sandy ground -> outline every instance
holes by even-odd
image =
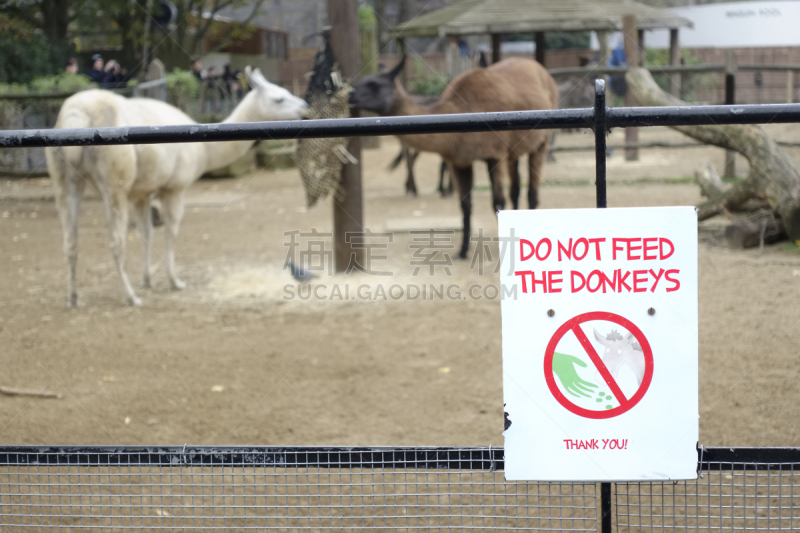
[[[284,285],[295,283],[282,267],[287,252],[285,231],[332,230],[330,201],[308,211],[297,171],[258,172],[233,180],[202,181],[191,189],[179,243],[178,266],[189,286],[184,292],[171,292],[163,270],[161,229],[156,231],[154,288],[142,292],[143,308],[124,308],[107,243],[104,207],[95,197],[85,201],[81,218],[79,272],[81,308],[66,309],[66,274],[61,249],[61,231],[48,180],[0,181],[0,338],[0,385],[57,391],[65,396],[61,400],[0,396],[0,439],[1,443],[216,444],[503,445],[500,301],[344,301],[284,300]],[[703,232],[700,247],[700,438],[706,446],[798,446],[800,433],[797,348],[800,344],[800,253],[785,243],[759,250],[733,251],[719,245]],[[381,149],[364,152],[365,223],[374,231],[403,227],[416,219],[441,221],[440,227],[459,226],[457,200],[435,194],[438,157],[424,153],[417,165],[420,197],[403,196],[404,172],[385,170],[398,148],[396,140],[384,137]],[[609,159],[609,206],[690,205],[701,200],[697,186],[682,179],[708,161],[722,167],[721,149],[643,150],[641,162],[625,163],[619,150]],[[559,153],[557,162],[546,165],[541,208],[593,207],[593,153]],[[410,235],[396,233],[382,265],[393,275],[322,278],[354,287],[363,283],[373,295],[381,284],[412,284]],[[455,260],[450,272],[414,280],[447,285],[491,284],[497,281],[491,270],[482,276],[466,262]],[[492,236],[497,232],[484,169],[480,167],[474,200],[476,225]],[[141,270],[141,242],[134,231],[129,236],[129,275],[138,281]],[[662,129],[642,130],[640,139],[683,140],[678,134]],[[558,144],[591,144],[591,134],[583,132],[559,136]],[[793,140],[791,127],[772,127],[777,138]],[[614,131],[610,142],[620,142],[622,131]]]

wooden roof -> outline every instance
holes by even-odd
[[[687,19],[674,14],[665,9],[653,7],[630,0],[462,0],[453,4],[401,24],[388,31],[391,37],[411,37],[479,34],[499,34],[562,31],[611,31],[621,29],[623,16],[631,14],[636,16],[639,29],[692,27],[692,23]]]

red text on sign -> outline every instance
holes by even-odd
[[[617,449],[622,450],[627,449],[628,439],[587,439],[583,440],[579,439],[563,439],[567,450],[606,450],[604,449],[615,450]]]
[[[603,293],[642,292],[655,292],[660,285],[667,292],[673,292],[680,289],[680,281],[676,278],[680,273],[680,269],[673,269],[665,270],[659,267],[658,271],[651,269],[636,270],[632,271],[617,269],[610,272],[599,270],[593,270],[588,275],[576,270],[569,271],[568,277],[569,291],[573,293],[584,291],[594,293],[599,291]],[[520,270],[515,272],[516,276],[520,278],[523,293],[558,293],[567,288],[561,286],[565,282],[563,270],[547,271]]]

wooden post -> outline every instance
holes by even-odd
[[[790,104],[794,102],[794,83],[795,71],[791,70],[787,70],[786,91],[786,102]]]
[[[730,49],[726,51],[725,84],[725,105],[735,105],[735,76],[738,69],[735,58],[734,50]],[[725,150],[725,163],[724,178],[735,178],[736,174],[735,165],[735,152],[732,150]]]
[[[535,58],[542,66],[546,66],[546,47],[545,32],[535,32]]]
[[[601,67],[606,67],[610,56],[608,44],[608,31],[597,31],[596,34],[599,43],[598,66]],[[605,81],[607,88],[608,86],[608,76],[603,75],[598,78]]]
[[[348,244],[346,237],[346,233],[363,233],[363,201],[361,177],[361,144],[359,138],[351,137],[348,141],[347,149],[359,162],[355,164],[347,164],[343,166],[341,179],[343,196],[341,201],[334,199],[334,226],[333,230],[335,271],[344,272],[352,259],[364,266],[364,250],[353,247],[353,243],[359,240],[351,238]],[[358,0],[328,0],[328,22],[331,27],[330,38],[332,51],[341,71],[342,76],[351,83],[360,73],[360,62]]]
[[[491,34],[492,65],[501,61],[501,49],[502,35],[498,34]]]
[[[371,75],[377,73],[378,46],[377,37],[377,25],[374,13],[371,8],[366,7],[360,15],[359,20],[359,25],[360,61],[363,76]]]
[[[636,19],[634,15],[627,15],[623,17],[623,44],[628,66],[633,67],[639,64],[638,33],[636,23]],[[626,144],[638,142],[638,128],[634,127],[628,127],[625,131]],[[631,147],[625,149],[625,157],[626,161],[638,161],[639,157],[639,153],[638,148]],[[637,104],[630,90],[627,90],[625,97],[625,107],[632,107]]]
[[[452,80],[459,74],[458,67],[460,55],[459,40],[457,35],[448,35],[448,42],[445,54],[446,68],[446,75],[448,80]]]
[[[597,31],[596,34],[598,40],[599,46],[599,51],[598,62],[600,66],[605,67],[608,63],[609,56],[608,39],[608,31]]]
[[[406,53],[406,44],[404,38],[397,38],[396,43],[398,51],[398,55],[397,56],[399,62]],[[406,89],[408,89],[408,78],[405,73],[405,67],[402,72],[400,72],[399,76],[399,80],[402,86]]]
[[[680,65],[681,57],[679,42],[679,31],[676,27],[670,30],[670,50],[669,54],[670,65],[676,66]],[[681,73],[673,73],[669,75],[670,85],[670,94],[676,97],[680,97],[681,77]]]
[[[645,62],[645,38],[644,40],[645,35],[643,29],[637,29],[638,47],[638,51],[639,53],[637,66],[644,66]]]

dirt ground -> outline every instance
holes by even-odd
[[[500,300],[355,301],[286,299],[285,285],[297,286],[283,266],[290,230],[330,232],[332,225],[330,200],[308,211],[297,170],[264,171],[231,180],[204,180],[192,187],[178,245],[178,267],[189,287],[183,292],[170,292],[163,268],[162,230],[156,230],[154,289],[140,291],[144,307],[124,308],[107,242],[104,207],[96,197],[85,200],[80,224],[79,309],[66,308],[66,271],[61,249],[61,231],[48,180],[0,181],[0,327],[0,385],[55,391],[62,399],[0,396],[0,443],[98,444],[503,445]],[[761,250],[733,251],[718,244],[712,223],[700,233],[700,443],[710,446],[797,446],[800,440],[798,347],[800,343],[800,250],[784,242]],[[474,282],[488,285],[498,281],[490,269],[482,276],[466,262],[455,259],[449,277],[438,268],[435,277],[413,277],[411,236],[401,231],[433,220],[440,228],[461,227],[456,199],[436,194],[438,157],[425,153],[417,163],[419,198],[403,196],[404,172],[385,170],[400,145],[392,138],[383,138],[380,149],[363,152],[365,224],[374,231],[396,230],[385,261],[376,264],[392,276],[323,276],[314,283],[365,285],[371,295],[379,292],[378,284],[441,283],[465,288]],[[640,163],[626,163],[618,150],[609,158],[609,205],[614,206],[689,205],[701,200],[698,187],[685,179],[707,161],[722,167],[721,149],[643,150]],[[558,161],[546,165],[541,208],[593,207],[593,152],[557,153]],[[484,167],[479,164],[474,218],[487,235],[497,234]],[[128,272],[135,281],[141,276],[141,242],[133,231],[129,237]],[[684,140],[676,132],[657,128],[641,131],[641,140]],[[558,145],[591,145],[590,133],[560,134]],[[770,128],[779,139],[799,140],[792,126]],[[622,142],[622,131],[614,131],[610,142]]]

